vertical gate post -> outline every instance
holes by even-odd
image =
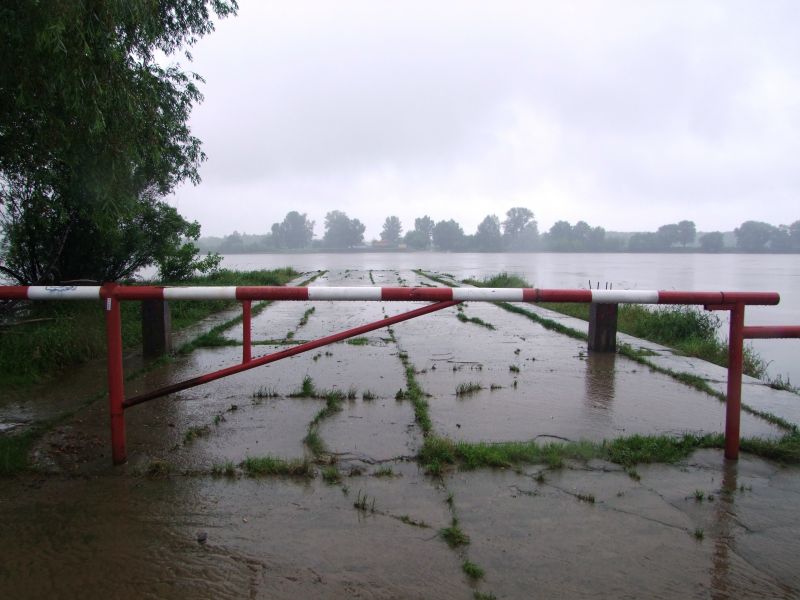
[[[730,310],[729,348],[725,436],[725,458],[737,461],[739,453],[740,431],[741,399],[743,361],[743,349],[744,307],[743,303],[736,303]]]
[[[251,358],[251,316],[252,318],[251,304],[251,300],[242,300],[243,318],[243,341],[242,362],[245,363],[250,362]]]
[[[125,424],[123,407],[124,391],[122,350],[121,319],[120,305],[113,293],[117,283],[107,283],[102,286],[101,295],[103,299],[106,322],[108,386],[111,432],[112,460],[115,466],[126,462]]]
[[[168,301],[161,299],[156,300],[142,300],[141,305],[142,333],[142,340],[143,356],[148,357],[159,357],[169,353],[171,349],[171,319]]]
[[[590,311],[588,341],[588,350],[596,352],[616,352],[616,339],[618,308],[618,304],[608,304],[591,302],[590,307]]]

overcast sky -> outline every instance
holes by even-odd
[[[219,22],[216,30],[193,47],[190,68],[205,77],[205,101],[194,110],[190,125],[209,158],[201,167],[202,184],[181,186],[171,200],[186,217],[200,221],[204,235],[266,232],[290,210],[308,213],[321,237],[325,213],[338,208],[366,224],[366,240],[378,237],[385,217],[397,214],[408,231],[415,218],[426,214],[437,220],[455,218],[469,234],[488,213],[502,217],[511,206],[529,206],[544,232],[557,220],[584,220],[611,230],[648,230],[683,219],[695,220],[699,230],[730,230],[749,218],[777,224],[800,220],[800,1],[708,1],[484,2],[280,1],[240,0],[239,15]]]

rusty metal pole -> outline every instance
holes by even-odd
[[[738,460],[739,451],[743,357],[744,303],[735,303],[730,311],[728,374],[726,409],[725,444],[725,458],[732,460]]]
[[[251,323],[252,313],[250,300],[242,300],[243,318],[243,339],[242,362],[247,364],[251,359]]]
[[[114,466],[126,462],[126,438],[123,402],[124,396],[121,321],[120,303],[113,293],[118,284],[108,283],[102,287],[101,296],[103,300],[106,319],[108,390],[110,415],[112,458]]]

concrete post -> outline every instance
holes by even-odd
[[[147,358],[161,357],[171,351],[171,322],[169,306],[167,300],[143,300],[141,304],[143,355]]]
[[[592,302],[590,308],[588,350],[596,352],[616,352],[616,339],[618,308],[618,304],[602,304]]]

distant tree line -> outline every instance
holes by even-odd
[[[573,225],[566,221],[557,221],[548,231],[540,233],[533,211],[524,207],[513,207],[506,212],[503,221],[495,214],[485,216],[473,234],[467,234],[455,219],[435,221],[427,215],[414,219],[414,228],[405,232],[398,216],[387,216],[378,240],[372,241],[370,247],[374,249],[391,249],[490,252],[521,252],[540,251],[563,252],[715,252],[730,251],[753,252],[800,252],[800,220],[788,225],[774,226],[764,222],[746,221],[730,235],[717,231],[698,234],[695,223],[688,220],[662,225],[655,232],[621,233],[607,233],[604,228],[579,221]],[[364,239],[365,225],[358,219],[349,217],[343,211],[333,210],[325,215],[323,238],[313,239],[314,222],[304,213],[290,211],[282,222],[272,224],[269,234],[249,235],[236,232],[223,238],[204,238],[200,240],[203,250],[225,253],[253,253],[271,251],[322,249],[343,250],[367,247]]]

